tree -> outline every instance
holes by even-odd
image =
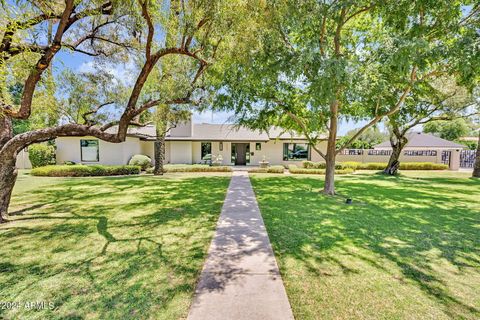
[[[462,137],[467,135],[472,131],[466,120],[462,118],[459,118],[454,120],[440,120],[431,122],[426,124],[423,128],[423,132],[428,133],[432,133],[444,139],[452,141],[457,140]]]
[[[472,177],[476,178],[480,178],[480,129],[478,132],[479,137],[477,146],[475,160],[474,165],[474,169],[472,175]]]
[[[17,153],[30,144],[49,140],[62,136],[93,136],[109,142],[118,143],[125,140],[130,125],[143,125],[138,120],[142,113],[162,103],[173,104],[189,103],[198,86],[192,84],[186,94],[167,100],[159,92],[155,98],[143,91],[145,84],[157,64],[167,56],[184,56],[197,65],[194,79],[200,78],[209,65],[213,62],[212,57],[222,46],[227,48],[235,33],[242,29],[237,22],[243,22],[250,4],[234,0],[229,6],[222,1],[188,1],[172,10],[175,6],[165,7],[163,1],[113,1],[103,0],[81,1],[66,0],[53,2],[48,6],[36,6],[31,2],[9,2],[2,5],[5,9],[0,12],[0,136],[0,222],[3,222],[8,210],[11,194],[17,175],[15,163]],[[45,74],[60,51],[68,51],[92,57],[100,64],[115,63],[134,58],[137,64],[135,80],[125,86],[124,94],[114,101],[103,101],[97,105],[82,104],[77,120],[65,118],[60,122],[42,129],[34,129],[13,136],[13,121],[30,119],[38,102],[38,97],[46,80]],[[166,21],[176,20],[179,26],[174,45],[165,45],[160,34],[170,27]],[[21,99],[17,105],[6,90],[12,81],[23,83]],[[98,115],[105,106],[111,106],[116,117],[103,122]],[[41,42],[48,37],[48,27],[51,23],[54,31],[51,41]],[[85,82],[79,77],[80,83],[79,88],[87,88]],[[98,88],[94,96],[100,99],[102,94]],[[46,97],[53,97],[53,92],[46,92]]]
[[[462,16],[462,5],[469,3],[458,1],[415,2],[409,1],[304,1],[300,2],[287,0],[270,3],[259,36],[259,47],[251,51],[248,57],[236,56],[225,77],[227,84],[223,86],[217,98],[217,107],[235,110],[238,123],[265,130],[272,124],[304,133],[311,147],[327,162],[323,194],[335,195],[334,172],[336,155],[362,135],[364,131],[401,109],[412,90],[446,74],[453,74],[466,83],[472,79],[479,54],[475,48],[476,30],[471,25],[479,13],[475,5],[474,15]],[[336,148],[338,127],[341,120],[365,120],[367,124],[340,147]],[[326,132],[327,146],[325,153],[317,147]]]
[[[358,137],[355,141],[351,142],[348,147],[356,149],[370,149],[377,144],[382,142],[387,139],[388,135],[382,132],[376,127],[371,127],[364,131],[362,135]],[[341,148],[350,141],[352,137],[358,132],[358,129],[354,129],[349,131],[348,131],[346,135],[341,138],[337,141],[337,148]]]
[[[162,104],[156,108],[155,115],[154,114],[155,119],[154,123],[156,128],[156,139],[154,143],[154,152],[155,164],[153,173],[156,175],[163,175],[164,171],[165,151],[165,139],[167,132],[173,128],[180,123],[189,119],[191,115],[190,111],[180,107],[171,106],[167,104]]]
[[[449,123],[454,123],[474,115],[476,111],[470,110],[474,104],[472,96],[465,88],[457,86],[451,79],[445,78],[433,82],[428,86],[422,87],[416,90],[407,100],[404,107],[396,113],[388,117],[388,126],[390,130],[390,142],[392,150],[387,166],[383,172],[390,175],[396,175],[400,163],[399,159],[404,148],[408,142],[408,134],[412,128],[424,124],[424,128],[433,123],[441,121]]]

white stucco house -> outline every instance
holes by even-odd
[[[237,127],[231,124],[199,124],[188,121],[178,125],[167,133],[165,162],[172,164],[188,164],[205,163],[211,159],[221,159],[222,165],[251,165],[256,166],[264,159],[272,165],[280,165],[297,164],[304,160],[319,162],[324,161],[318,153],[308,146],[306,138],[298,133],[288,132],[279,128],[271,128],[268,133],[248,129],[244,127]],[[155,126],[151,125],[139,128],[130,128],[125,142],[119,143],[109,143],[94,137],[60,137],[55,140],[57,165],[69,162],[88,164],[122,165],[127,164],[133,155],[140,154],[147,155],[153,160],[154,156]],[[408,136],[409,141],[400,158],[401,162],[424,162],[443,163],[449,165],[450,169],[457,170],[460,162],[460,152],[465,146],[427,134],[419,133],[413,133]],[[352,161],[363,162],[388,162],[391,152],[390,142],[386,141],[370,149],[346,149],[336,157],[338,162]],[[17,168],[31,168],[27,153],[23,151],[17,156]],[[326,140],[317,145],[324,153],[326,149]]]
[[[272,128],[268,133],[250,130],[242,127],[238,128],[230,124],[199,124],[188,121],[178,125],[169,131],[166,138],[166,149],[165,162],[173,164],[194,164],[204,162],[212,157],[221,158],[224,165],[258,165],[260,161],[264,159],[273,165],[280,164],[286,164],[303,160],[321,161],[321,157],[309,148],[305,137],[276,128]],[[77,163],[118,165],[127,163],[134,154],[144,154],[154,159],[155,127],[151,125],[146,127],[136,128],[130,128],[125,143],[109,143],[93,137],[60,137],[56,139],[56,160],[59,165],[69,161]],[[326,143],[322,143],[321,147],[325,150]]]

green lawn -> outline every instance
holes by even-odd
[[[402,178],[388,177],[367,173],[337,177],[337,190],[342,196],[332,198],[319,195],[323,182],[320,177],[255,175],[251,178],[296,319],[480,319],[480,181],[467,178],[469,174],[445,172],[407,172]],[[353,205],[345,205],[344,196],[353,197]]]
[[[13,310],[0,310],[0,318],[45,319],[174,319],[186,317],[196,281],[202,266],[229,183],[229,174],[204,174],[200,175],[170,174],[163,178],[147,176],[104,178],[46,178],[30,177],[24,174],[18,179],[11,206],[12,222],[0,226],[0,302],[20,302],[39,301],[52,302],[56,308],[37,311],[27,310],[23,307]]]

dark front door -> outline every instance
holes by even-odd
[[[246,165],[246,150],[247,152],[246,144],[244,143],[237,143],[236,146],[235,151],[236,149],[236,154],[235,165]]]

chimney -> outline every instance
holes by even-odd
[[[191,137],[193,134],[193,124],[192,120],[191,115],[187,121],[179,122],[175,127],[170,130],[170,137]]]

